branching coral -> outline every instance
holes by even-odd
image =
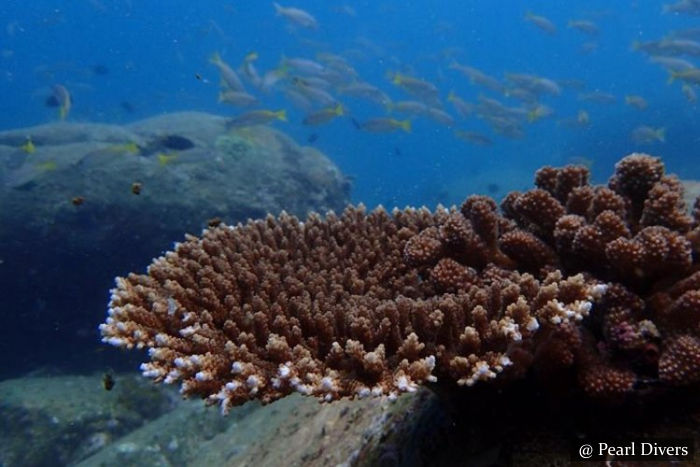
[[[180,382],[183,395],[200,395],[225,410],[255,397],[267,403],[295,391],[329,401],[343,397],[390,396],[412,391],[420,384],[436,381],[470,386],[480,381],[506,382],[533,372],[546,382],[564,373],[576,376],[571,383],[595,398],[616,399],[652,380],[672,387],[700,382],[700,273],[692,252],[697,251],[698,219],[687,215],[677,179],[665,175],[661,160],[635,153],[620,161],[608,187],[591,187],[584,167],[544,168],[536,174],[537,189],[507,195],[500,208],[488,197],[472,196],[458,209],[373,211],[350,207],[341,215],[310,216],[303,222],[287,214],[232,227],[221,226],[205,231],[201,238],[191,237],[151,264],[146,274],[119,278],[112,294],[107,321],[100,328],[105,342],[122,347],[148,348],[151,361],[142,365],[143,375],[168,383]]]

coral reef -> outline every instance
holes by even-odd
[[[607,187],[589,185],[585,167],[543,168],[535,175],[536,188],[523,193],[511,192],[499,207],[487,196],[470,196],[459,209],[372,211],[350,207],[341,215],[311,216],[303,222],[286,214],[233,227],[221,226],[205,231],[200,239],[192,236],[149,266],[148,274],[116,279],[106,322],[100,327],[105,342],[121,347],[148,348],[151,361],[142,365],[143,375],[167,383],[181,382],[181,392],[220,404],[223,412],[254,397],[268,403],[295,391],[329,401],[344,397],[395,396],[425,383],[472,385],[482,380],[500,384],[532,374],[545,383],[607,401],[700,382],[700,273],[697,266],[699,219],[686,213],[681,185],[675,177],[665,175],[663,162],[646,154],[632,154],[619,161]]]

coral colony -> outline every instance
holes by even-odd
[[[146,274],[117,279],[106,322],[100,326],[104,342],[124,348],[147,348],[151,361],[140,366],[145,376],[167,383],[180,382],[183,395],[198,395],[226,411],[253,398],[268,403],[296,391],[329,402],[343,397],[390,396],[415,391],[420,384],[502,384],[528,376],[546,383],[569,378],[571,389],[605,401],[627,399],[650,389],[696,385],[700,380],[700,200],[688,216],[679,179],[665,174],[660,159],[634,153],[618,162],[607,186],[590,186],[588,170],[582,166],[544,167],[535,174],[536,189],[510,193],[499,206],[486,196],[471,196],[458,208],[365,211],[363,207],[348,207],[342,215],[310,215],[304,222],[286,214],[233,227],[221,225],[204,231],[201,238],[191,236],[151,264]]]

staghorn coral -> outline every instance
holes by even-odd
[[[151,361],[142,365],[143,375],[168,383],[180,382],[182,394],[202,396],[226,410],[255,397],[267,403],[295,391],[329,401],[344,397],[395,396],[425,383],[472,385],[480,381],[504,382],[525,376],[532,368],[544,383],[573,375],[569,382],[593,397],[616,401],[652,380],[672,387],[697,383],[700,378],[700,278],[693,254],[693,235],[699,222],[685,214],[680,185],[664,174],[661,160],[635,153],[619,162],[608,187],[591,187],[584,167],[542,168],[536,175],[537,188],[524,193],[510,193],[503,201],[500,215],[496,203],[486,196],[469,196],[460,209],[372,211],[350,207],[341,215],[309,216],[304,222],[285,214],[232,227],[220,226],[205,231],[200,239],[192,236],[149,266],[147,274],[119,278],[111,296],[108,319],[100,328],[105,342],[121,347],[148,348]]]

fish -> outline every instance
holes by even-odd
[[[177,150],[187,150],[195,147],[194,142],[188,138],[175,134],[171,134],[167,135],[161,136],[155,140],[152,144],[153,144],[166,149]]]
[[[108,372],[103,375],[102,380],[103,386],[106,391],[111,391],[115,384],[115,382],[114,378],[111,373]]]
[[[557,29],[553,22],[547,18],[543,16],[534,14],[530,12],[527,12],[524,18],[527,21],[533,24],[540,29],[545,32],[551,35],[556,35]]]
[[[587,111],[585,110],[579,110],[577,114],[576,122],[581,125],[588,125],[590,122],[590,117]]]
[[[578,100],[586,102],[592,102],[602,104],[610,104],[615,102],[616,98],[614,95],[600,91],[594,91],[589,93],[579,95]]]
[[[287,121],[286,109],[276,111],[268,110],[255,110],[241,114],[231,119],[227,123],[227,128],[260,125],[266,124],[274,120]]]
[[[132,113],[136,110],[133,104],[127,101],[121,101],[120,103],[120,107],[125,111],[128,113]]]
[[[177,157],[177,153],[169,153],[159,152],[156,156],[159,166],[164,167],[168,165],[174,161]]]
[[[474,111],[474,105],[465,101],[454,93],[454,91],[450,91],[446,100],[451,103],[459,115],[463,118],[468,118]]]
[[[319,125],[327,123],[339,116],[343,116],[344,112],[343,106],[338,102],[335,106],[331,107],[327,107],[314,112],[308,115],[303,119],[302,123],[305,125]]]
[[[665,128],[654,128],[646,125],[642,125],[635,128],[632,132],[631,137],[634,142],[638,144],[647,144],[659,142],[665,142]]]
[[[293,7],[284,7],[277,3],[273,2],[276,14],[283,17],[293,24],[306,28],[313,29],[318,29],[319,24],[315,18],[309,13],[301,9]]]
[[[485,87],[486,88],[498,93],[503,93],[505,87],[499,80],[488,75],[482,71],[473,67],[461,64],[456,61],[452,61],[448,67],[459,72],[470,80],[470,83]]]
[[[142,149],[137,143],[133,142],[126,142],[128,143],[116,144],[112,145],[104,149],[96,151],[99,153],[116,154],[139,154]]]
[[[318,140],[320,135],[317,133],[311,133],[307,138],[307,142],[309,143],[313,143],[317,141]]]
[[[525,89],[538,96],[543,94],[556,95],[561,95],[561,88],[556,82],[550,79],[530,74],[516,73],[507,73],[505,76],[506,80],[518,87]]]
[[[695,90],[689,84],[685,83],[682,87],[682,92],[687,101],[691,103],[695,103],[697,100],[697,96]]]
[[[206,221],[207,226],[210,228],[214,228],[222,224],[223,224],[223,220],[219,217],[217,216],[211,218]]]
[[[313,60],[304,58],[288,58],[284,57],[281,61],[280,68],[288,73],[290,69],[299,74],[313,76],[322,74],[326,70],[325,66]]]
[[[258,58],[258,53],[254,51],[247,53],[244,59],[241,69],[243,76],[255,87],[261,90],[262,86],[262,79],[259,74],[254,64],[254,63]]]
[[[461,140],[467,142],[483,146],[487,146],[494,144],[492,140],[486,136],[480,133],[476,132],[457,129],[453,132],[456,137]]]
[[[138,182],[133,182],[131,186],[131,191],[134,195],[138,195],[141,193],[142,187],[142,183]]]
[[[315,87],[305,80],[301,78],[294,77],[291,81],[294,88],[297,91],[310,101],[317,103],[323,106],[328,107],[335,105],[338,100],[327,91],[321,88]]]
[[[528,112],[528,122],[532,123],[546,117],[550,116],[554,114],[554,110],[550,107],[542,104],[539,104]]]
[[[385,93],[375,86],[365,82],[359,81],[340,88],[339,93],[349,96],[366,99],[379,104],[386,106],[391,103],[390,97]]]
[[[662,7],[662,13],[682,13],[692,15],[700,15],[700,3],[696,0],[680,0],[675,3],[671,4],[664,4]]]
[[[24,143],[18,148],[27,154],[32,154],[36,152],[36,147],[32,141],[31,136],[27,136],[25,143]]]
[[[209,61],[218,68],[222,85],[223,87],[236,92],[246,93],[246,90],[239,76],[227,63],[223,61],[218,52],[215,52],[211,57]]]
[[[598,42],[593,41],[589,41],[582,44],[579,49],[579,53],[583,54],[584,55],[588,55],[594,52],[598,49],[599,45]]]
[[[693,64],[687,60],[675,57],[657,56],[651,56],[649,59],[650,62],[660,65],[670,71],[681,71],[688,70],[694,68]]]
[[[248,107],[253,105],[257,103],[258,99],[254,96],[250,94],[244,92],[240,92],[234,91],[230,89],[226,89],[219,92],[218,102],[223,103],[229,104],[238,107]]]
[[[430,103],[439,102],[438,98],[439,94],[438,88],[433,84],[425,80],[399,73],[389,73],[389,75],[393,84],[401,88],[410,94],[422,100],[422,101]]]
[[[635,108],[639,110],[644,110],[648,107],[648,103],[643,97],[636,95],[625,95],[625,104]]]
[[[97,75],[101,75],[103,76],[109,74],[109,69],[107,66],[100,64],[96,64],[91,67],[91,70],[93,74]]]
[[[671,70],[669,73],[668,83],[671,84],[677,79],[679,79],[686,83],[696,85],[700,85],[700,68],[690,68],[692,69],[675,71]]]
[[[76,196],[71,199],[71,203],[75,206],[80,206],[85,203],[85,198],[82,196]]]
[[[443,110],[438,108],[430,107],[425,111],[424,115],[429,118],[436,122],[444,125],[449,127],[454,126],[455,122],[454,118],[449,114]]]
[[[590,123],[590,116],[586,110],[579,110],[575,118],[568,118],[560,120],[557,123],[564,126],[568,128],[582,128],[587,127]]]
[[[56,103],[59,108],[59,117],[62,121],[66,119],[71,109],[72,105],[72,99],[70,93],[66,87],[60,84],[54,84],[52,87],[52,96]]]
[[[382,133],[395,131],[400,129],[406,132],[411,132],[411,120],[398,120],[390,118],[375,118],[366,121],[360,124],[361,129],[371,132]]]
[[[597,25],[591,21],[585,20],[571,20],[567,22],[567,27],[592,36],[599,34],[599,29]]]

